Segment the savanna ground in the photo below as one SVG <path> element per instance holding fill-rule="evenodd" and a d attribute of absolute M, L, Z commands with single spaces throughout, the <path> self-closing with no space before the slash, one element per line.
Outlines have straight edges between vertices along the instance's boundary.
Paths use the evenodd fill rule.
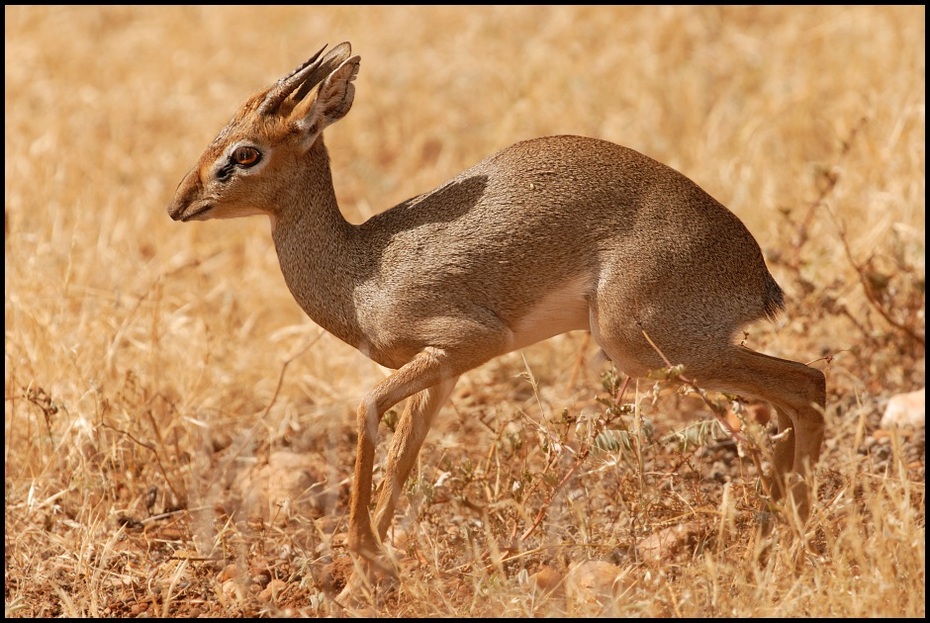
<path fill-rule="evenodd" d="M 356 401 L 386 372 L 306 319 L 284 285 L 264 218 L 178 225 L 165 210 L 178 181 L 246 96 L 280 77 L 326 43 L 350 40 L 362 61 L 353 111 L 326 134 L 342 210 L 354 223 L 435 185 L 517 139 L 573 132 L 623 143 L 681 170 L 734 211 L 757 237 L 790 302 L 779 321 L 752 327 L 744 341 L 754 349 L 816 365 L 828 379 L 827 433 L 813 517 L 805 528 L 783 519 L 769 541 L 758 537 L 753 523 L 764 500 L 752 447 L 764 466 L 770 445 L 754 405 L 745 405 L 743 453 L 720 431 L 706 403 L 668 382 L 640 381 L 616 401 L 616 377 L 581 334 L 569 334 L 496 360 L 464 376 L 429 436 L 399 508 L 392 539 L 401 581 L 360 612 L 385 616 L 510 616 L 574 614 L 637 616 L 925 616 L 925 463 L 923 430 L 881 430 L 878 422 L 890 396 L 924 387 L 925 239 L 925 7 L 648 8 L 518 7 L 496 8 L 83 8 L 9 7 L 5 9 L 5 605 L 9 616 L 309 616 L 350 614 L 332 601 L 348 570 L 345 536 Z M 589 560 L 607 576 L 606 586 L 586 585 L 574 570 Z M 381 426 L 381 461 L 396 413 Z"/>

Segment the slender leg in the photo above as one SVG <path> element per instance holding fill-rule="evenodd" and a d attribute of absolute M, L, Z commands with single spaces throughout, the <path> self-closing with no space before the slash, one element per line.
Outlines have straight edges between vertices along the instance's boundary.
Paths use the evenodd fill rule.
<path fill-rule="evenodd" d="M 774 468 L 769 480 L 772 496 L 776 501 L 785 496 L 785 483 L 781 476 L 790 472 L 793 468 L 795 457 L 795 443 L 796 433 L 790 416 L 781 409 L 777 409 L 778 432 L 783 435 L 787 429 L 792 428 L 791 432 L 777 441 L 774 450 Z"/>
<path fill-rule="evenodd" d="M 397 502 L 436 414 L 447 400 L 457 382 L 458 376 L 444 381 L 410 398 L 399 422 L 387 460 L 384 477 L 375 515 L 376 532 L 379 540 L 383 541 L 392 521 Z"/>
<path fill-rule="evenodd" d="M 825 424 L 823 416 L 825 403 L 825 399 L 814 403 L 806 411 L 802 411 L 794 421 L 793 437 L 795 441 L 795 451 L 793 471 L 797 476 L 796 482 L 789 488 L 792 497 L 797 507 L 799 516 L 802 521 L 806 521 L 810 514 L 811 503 L 809 497 L 809 486 L 810 476 L 819 458 L 825 433 Z M 818 379 L 820 391 L 825 395 L 824 379 L 822 373 Z"/>
<path fill-rule="evenodd" d="M 825 379 L 822 372 L 799 363 L 769 356 L 738 346 L 730 346 L 722 357 L 710 365 L 695 365 L 688 371 L 696 378 L 699 385 L 769 401 L 778 411 L 779 430 L 792 427 L 791 435 L 776 445 L 772 481 L 775 485 L 773 493 L 777 499 L 786 493 L 791 495 L 802 521 L 806 521 L 810 511 L 808 483 L 810 472 L 818 460 L 825 432 L 823 413 L 825 406 Z"/>
<path fill-rule="evenodd" d="M 385 411 L 405 398 L 439 383 L 450 376 L 445 368 L 441 350 L 427 348 L 371 390 L 359 406 L 357 412 L 357 424 L 358 432 L 357 451 L 350 505 L 348 544 L 351 550 L 369 561 L 377 560 L 379 549 L 378 542 L 372 530 L 368 508 L 371 501 L 374 459 L 378 425 Z"/>
<path fill-rule="evenodd" d="M 783 431 L 790 427 L 792 432 L 776 444 L 771 478 L 773 495 L 777 500 L 789 493 L 803 522 L 809 517 L 810 505 L 807 481 L 811 470 L 818 460 L 825 430 L 823 414 L 826 399 L 825 378 L 822 372 L 797 362 L 776 358 L 733 344 L 719 346 L 719 341 L 708 337 L 706 343 L 688 344 L 688 335 L 684 334 L 672 339 L 668 337 L 662 345 L 673 364 L 684 363 L 688 376 L 703 388 L 729 392 L 768 401 L 778 412 L 779 429 Z M 619 367 L 634 375 L 642 375 L 645 370 L 659 366 L 654 350 L 638 345 L 633 331 L 619 322 L 605 321 L 592 308 L 592 335 Z"/>

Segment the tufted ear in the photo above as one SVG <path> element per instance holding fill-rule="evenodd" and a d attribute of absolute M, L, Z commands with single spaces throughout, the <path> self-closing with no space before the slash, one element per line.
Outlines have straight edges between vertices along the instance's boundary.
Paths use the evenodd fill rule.
<path fill-rule="evenodd" d="M 292 102 L 288 110 L 293 107 L 293 95 L 302 88 L 309 89 L 320 81 L 322 77 L 319 73 L 324 60 L 319 57 L 326 47 L 325 45 L 305 62 L 266 90 L 256 111 L 259 115 L 270 116 L 280 114 L 283 103 L 290 98 Z"/>
<path fill-rule="evenodd" d="M 347 42 L 342 42 L 321 57 L 325 46 L 289 74 L 279 80 L 262 94 L 256 112 L 267 117 L 276 116 L 288 118 L 298 104 L 306 103 L 307 97 L 316 87 L 333 73 L 351 54 L 351 45 Z"/>
<path fill-rule="evenodd" d="M 288 121 L 302 133 L 307 140 L 312 142 L 320 132 L 346 115 L 350 109 L 354 99 L 355 88 L 352 83 L 359 70 L 360 57 L 356 55 L 345 59 L 318 84 L 296 102 L 293 109 L 290 113 Z"/>

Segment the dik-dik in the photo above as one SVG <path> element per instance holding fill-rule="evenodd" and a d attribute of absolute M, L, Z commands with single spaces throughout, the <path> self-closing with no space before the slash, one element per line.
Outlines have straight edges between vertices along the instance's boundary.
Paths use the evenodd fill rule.
<path fill-rule="evenodd" d="M 394 373 L 368 391 L 357 410 L 357 451 L 349 516 L 349 547 L 363 561 L 376 562 L 405 482 L 434 417 L 446 401 L 460 375 L 496 357 L 567 331 L 586 330 L 618 369 L 637 377 L 670 363 L 684 364 L 688 376 L 702 387 L 764 400 L 776 407 L 780 435 L 774 450 L 773 496 L 792 499 L 802 519 L 808 516 L 810 505 L 806 477 L 818 458 L 824 434 L 825 378 L 821 372 L 806 365 L 761 354 L 734 343 L 734 335 L 751 322 L 776 315 L 784 306 L 783 292 L 766 267 L 759 245 L 738 218 L 684 175 L 633 150 L 606 141 L 576 136 L 551 136 L 517 143 L 483 160 L 437 188 L 410 199 L 355 226 L 344 219 L 337 204 L 323 131 L 350 111 L 360 61 L 343 42 L 324 55 L 322 50 L 269 88 L 248 99 L 179 184 L 168 214 L 181 221 L 268 215 L 283 276 L 296 301 L 313 321 Z M 369 514 L 378 423 L 385 411 L 408 397 L 388 457 L 374 515 Z"/>

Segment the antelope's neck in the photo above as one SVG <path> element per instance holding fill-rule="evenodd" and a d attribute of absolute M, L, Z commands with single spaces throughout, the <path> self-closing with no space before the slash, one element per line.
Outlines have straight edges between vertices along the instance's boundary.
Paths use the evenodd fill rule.
<path fill-rule="evenodd" d="M 284 278 L 294 298 L 309 317 L 323 328 L 354 347 L 359 347 L 363 341 L 353 300 L 354 289 L 360 277 L 360 269 L 357 251 L 357 228 L 345 220 L 339 209 L 332 183 L 328 156 L 320 138 L 312 149 L 299 179 L 283 193 L 277 218 L 272 221 L 272 235 Z"/>

